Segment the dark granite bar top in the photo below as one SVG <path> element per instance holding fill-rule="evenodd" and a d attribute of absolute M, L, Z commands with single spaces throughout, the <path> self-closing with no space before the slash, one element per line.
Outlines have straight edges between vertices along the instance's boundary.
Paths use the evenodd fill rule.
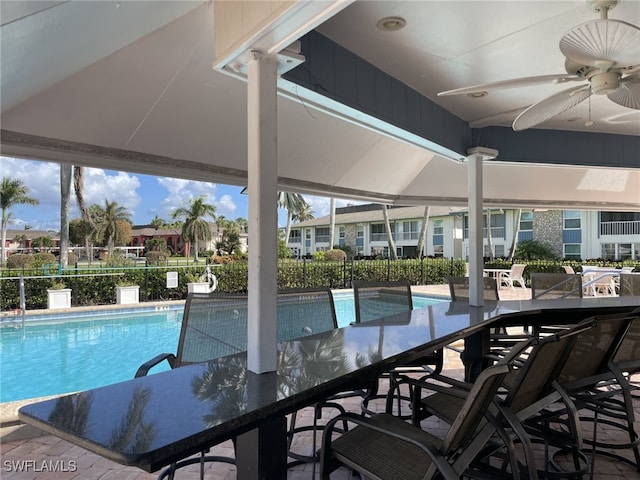
<path fill-rule="evenodd" d="M 478 332 L 494 322 L 549 309 L 575 309 L 626 308 L 640 304 L 639 297 L 617 297 L 595 302 L 590 299 L 558 301 L 495 302 L 484 307 L 470 307 L 466 304 L 444 302 L 376 322 L 351 326 L 280 344 L 278 348 L 278 371 L 259 375 L 248 371 L 244 354 L 220 359 L 204 364 L 198 364 L 24 406 L 18 411 L 20 419 L 116 462 L 153 471 L 205 448 L 258 427 L 266 419 L 280 417 L 339 391 L 347 389 L 394 367 L 419 358 L 422 354 Z"/>

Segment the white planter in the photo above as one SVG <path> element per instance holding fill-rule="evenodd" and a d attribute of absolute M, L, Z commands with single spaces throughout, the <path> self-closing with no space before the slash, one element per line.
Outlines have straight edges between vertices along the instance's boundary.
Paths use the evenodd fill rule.
<path fill-rule="evenodd" d="M 139 286 L 116 286 L 116 304 L 134 304 L 139 303 Z"/>
<path fill-rule="evenodd" d="M 199 283 L 187 283 L 188 289 L 188 293 L 209 293 L 209 284 L 205 282 L 206 283 L 201 283 L 197 282 Z"/>
<path fill-rule="evenodd" d="M 47 289 L 47 309 L 58 309 L 71 308 L 71 289 Z"/>

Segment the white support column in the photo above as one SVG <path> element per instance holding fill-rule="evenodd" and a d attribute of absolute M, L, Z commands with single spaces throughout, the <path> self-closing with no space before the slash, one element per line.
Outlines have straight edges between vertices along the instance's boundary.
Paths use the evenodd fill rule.
<path fill-rule="evenodd" d="M 251 372 L 260 373 L 275 371 L 277 366 L 277 178 L 277 77 L 276 72 L 277 60 L 275 56 L 266 55 L 252 50 L 248 55 L 247 93 L 248 105 L 248 155 L 249 229 L 251 236 L 249 250 L 248 283 L 248 368 Z"/>
<path fill-rule="evenodd" d="M 497 150 L 481 147 L 476 147 L 467 151 L 468 171 L 469 219 L 469 302 L 471 306 L 484 306 L 483 264 L 483 160 L 495 158 L 499 154 Z"/>

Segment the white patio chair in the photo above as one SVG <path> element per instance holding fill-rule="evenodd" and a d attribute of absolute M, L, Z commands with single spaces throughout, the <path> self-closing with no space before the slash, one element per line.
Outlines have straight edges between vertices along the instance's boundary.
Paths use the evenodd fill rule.
<path fill-rule="evenodd" d="M 523 277 L 523 273 L 526 267 L 526 264 L 513 264 L 509 272 L 500 272 L 498 277 L 498 281 L 500 286 L 507 286 L 513 289 L 514 287 L 514 283 L 518 283 L 521 288 L 526 288 L 525 281 Z"/>

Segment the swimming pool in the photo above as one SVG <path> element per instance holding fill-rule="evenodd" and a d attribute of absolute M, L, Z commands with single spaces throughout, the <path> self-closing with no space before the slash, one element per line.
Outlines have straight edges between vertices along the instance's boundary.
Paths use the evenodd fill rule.
<path fill-rule="evenodd" d="M 24 333 L 19 322 L 5 322 L 0 331 L 0 402 L 6 402 L 89 389 L 133 378 L 138 366 L 162 352 L 175 352 L 182 319 L 182 305 L 164 310 L 114 315 L 96 315 L 77 317 L 72 320 L 59 321 L 54 318 L 44 321 L 28 321 Z M 339 326 L 346 326 L 355 319 L 353 295 L 335 294 L 335 303 Z M 443 300 L 417 295 L 413 297 L 414 308 L 422 308 Z M 169 369 L 165 362 L 152 370 L 156 372 Z"/>

